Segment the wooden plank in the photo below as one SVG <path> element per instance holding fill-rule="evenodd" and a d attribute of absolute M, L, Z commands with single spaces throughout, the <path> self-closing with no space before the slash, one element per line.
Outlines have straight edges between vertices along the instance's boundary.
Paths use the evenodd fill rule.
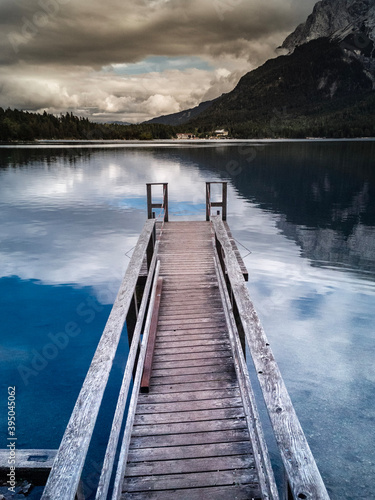
<path fill-rule="evenodd" d="M 216 381 L 231 381 L 236 380 L 236 375 L 232 366 L 229 372 L 229 369 L 213 373 L 184 374 L 184 375 L 156 376 L 152 376 L 152 383 L 155 388 L 160 385 L 179 384 L 183 384 L 200 382 L 204 386 L 207 382 Z"/>
<path fill-rule="evenodd" d="M 32 480 L 34 485 L 44 485 L 48 477 L 58 450 L 52 449 L 16 449 L 15 457 L 11 458 L 15 460 L 15 464 L 10 464 L 15 467 L 17 476 L 25 479 Z M 8 461 L 10 456 L 9 449 L 0 449 L 0 477 L 5 480 L 8 479 L 6 475 L 9 471 L 10 465 Z"/>
<path fill-rule="evenodd" d="M 179 319 L 159 319 L 159 326 L 171 326 L 175 327 L 184 326 L 191 326 L 197 324 L 208 324 L 212 327 L 219 327 L 225 323 L 225 319 L 223 315 L 219 317 L 212 318 L 208 317 L 202 317 L 195 320 L 183 319 L 177 318 Z"/>
<path fill-rule="evenodd" d="M 134 251 L 99 343 L 62 440 L 42 496 L 42 500 L 74 500 L 78 486 L 94 427 L 119 341 L 141 269 L 146 250 L 155 225 L 155 220 L 148 220 L 145 224 Z"/>
<path fill-rule="evenodd" d="M 192 402 L 200 400 L 205 400 L 236 397 L 240 396 L 239 388 L 231 388 L 224 390 L 219 389 L 213 390 L 215 389 L 206 390 L 202 389 L 191 392 L 172 393 L 160 394 L 153 394 L 151 393 L 139 395 L 138 402 L 140 404 L 160 403 L 177 402 Z"/>
<path fill-rule="evenodd" d="M 133 450 L 130 450 L 128 457 L 129 462 L 137 462 L 173 460 L 193 459 L 209 457 L 224 457 L 243 455 L 252 455 L 252 450 L 249 441 L 238 441 L 240 442 L 228 443 L 224 443 L 202 444 L 194 445 L 174 446 L 158 448 L 149 448 Z"/>
<path fill-rule="evenodd" d="M 192 410 L 196 411 L 201 410 L 220 409 L 227 408 L 242 407 L 242 401 L 241 397 L 234 397 L 232 398 L 225 398 L 204 400 L 194 401 L 159 403 L 138 403 L 136 413 L 141 414 L 167 413 L 191 411 Z"/>
<path fill-rule="evenodd" d="M 191 390 L 202 389 L 202 382 L 192 382 L 187 384 L 174 384 L 158 385 L 152 388 L 152 393 L 157 394 L 179 392 L 190 392 Z M 204 388 L 207 389 L 214 389 L 221 388 L 224 390 L 232 388 L 238 387 L 238 383 L 231 381 L 206 381 Z"/>
<path fill-rule="evenodd" d="M 195 473 L 163 475 L 147 477 L 127 477 L 124 484 L 124 491 L 147 491 L 145 492 L 161 490 L 187 489 L 207 487 L 212 486 L 212 487 L 250 484 L 256 488 L 256 474 L 252 468 L 226 471 L 215 471 Z"/>
<path fill-rule="evenodd" d="M 227 356 L 225 356 L 218 358 L 208 358 L 192 359 L 184 360 L 154 361 L 153 365 L 155 369 L 167 369 L 182 368 L 197 367 L 210 366 L 219 364 L 224 366 L 227 364 L 232 363 L 232 355 L 228 352 Z"/>
<path fill-rule="evenodd" d="M 150 425 L 166 423 L 179 423 L 192 421 L 197 422 L 203 420 L 212 420 L 235 419 L 244 417 L 243 408 L 224 408 L 222 409 L 202 410 L 171 413 L 150 414 L 140 415 L 136 414 L 134 420 L 134 425 Z"/>
<path fill-rule="evenodd" d="M 155 300 L 152 315 L 150 330 L 149 334 L 144 366 L 142 378 L 140 388 L 141 392 L 149 392 L 149 387 L 151 375 L 152 367 L 156 338 L 157 327 L 159 316 L 159 310 L 161 298 L 163 279 L 164 278 L 160 277 L 157 283 Z"/>
<path fill-rule="evenodd" d="M 219 344 L 197 345 L 195 346 L 193 345 L 185 347 L 168 347 L 164 348 L 159 346 L 155 353 L 155 357 L 165 355 L 172 356 L 184 354 L 205 353 L 224 351 L 228 352 L 229 347 L 227 343 L 221 344 L 223 343 L 217 343 Z"/>
<path fill-rule="evenodd" d="M 181 298 L 180 302 L 175 300 L 171 301 L 169 300 L 164 302 L 163 306 L 160 309 L 160 315 L 163 316 L 167 315 L 171 313 L 178 314 L 190 314 L 191 312 L 195 312 L 197 307 L 205 308 L 209 306 L 213 311 L 222 310 L 222 306 L 220 300 L 214 298 L 210 301 L 204 301 L 196 299 L 195 301 L 189 300 L 187 305 L 186 302 L 186 298 L 184 302 Z"/>
<path fill-rule="evenodd" d="M 170 422 L 161 424 L 143 425 L 135 425 L 133 428 L 133 437 L 138 436 L 148 436 L 163 435 L 180 434 L 228 430 L 243 429 L 247 429 L 247 426 L 245 417 L 240 418 L 230 419 L 212 420 L 188 422 L 170 423 Z"/>
<path fill-rule="evenodd" d="M 173 460 L 142 462 L 129 462 L 126 471 L 126 476 L 146 476 L 162 474 L 180 474 L 196 472 L 203 472 L 223 470 L 244 469 L 254 466 L 254 462 L 253 457 L 248 454 L 243 455 L 226 457 L 215 457 Z"/>
<path fill-rule="evenodd" d="M 233 486 L 226 486 L 202 488 L 193 488 L 177 490 L 154 491 L 142 492 L 141 493 L 133 492 L 124 493 L 120 500 L 175 500 L 177 496 L 179 500 L 226 500 L 230 499 L 241 500 L 261 500 L 259 494 L 259 490 L 251 485 L 235 485 Z"/>
<path fill-rule="evenodd" d="M 194 327 L 186 328 L 187 327 L 173 329 L 169 326 L 162 327 L 158 326 L 158 338 L 166 337 L 167 338 L 176 338 L 179 336 L 185 336 L 186 334 L 193 335 L 197 334 L 200 335 L 208 334 L 206 335 L 213 334 L 222 335 L 225 331 L 225 325 L 221 325 L 220 328 L 204 325 L 200 328 L 194 325 Z"/>
<path fill-rule="evenodd" d="M 172 320 L 187 319 L 191 320 L 203 318 L 207 317 L 209 315 L 214 318 L 223 317 L 223 313 L 222 308 L 216 307 L 218 308 L 210 308 L 208 313 L 207 308 L 197 305 L 195 310 L 185 310 L 181 307 L 177 308 L 173 311 L 169 310 L 168 312 L 163 312 L 163 314 L 160 314 L 160 320 Z"/>
<path fill-rule="evenodd" d="M 194 353 L 174 354 L 173 356 L 164 354 L 162 355 L 154 354 L 154 361 L 160 362 L 164 361 L 168 362 L 169 361 L 183 361 L 192 360 L 207 359 L 207 353 L 203 352 L 198 353 Z M 224 350 L 214 351 L 210 352 L 210 358 L 228 358 L 228 351 Z"/>
<path fill-rule="evenodd" d="M 178 434 L 158 435 L 150 436 L 134 436 L 129 447 L 132 449 L 147 448 L 160 448 L 168 446 L 189 445 L 198 444 L 202 445 L 216 443 L 231 443 L 239 441 L 249 441 L 249 435 L 247 429 L 231 429 L 227 430 Z"/>
<path fill-rule="evenodd" d="M 227 339 L 224 334 L 217 338 L 214 336 L 200 335 L 191 336 L 187 339 L 183 337 L 180 338 L 180 340 L 162 337 L 163 340 L 159 340 L 156 344 L 156 348 L 161 350 L 179 348 L 177 349 L 205 346 L 216 346 L 220 345 L 224 346 L 229 347 L 229 343 Z"/>
<path fill-rule="evenodd" d="M 295 498 L 304 498 L 308 500 L 329 500 L 328 494 L 298 419 L 266 336 L 252 302 L 236 257 L 234 253 L 225 228 L 220 219 L 213 218 L 213 225 L 217 236 L 225 252 L 227 271 L 245 334 L 250 350 L 263 394 L 274 432 L 287 474 L 289 482 Z"/>
<path fill-rule="evenodd" d="M 228 362 L 220 363 L 213 365 L 205 365 L 194 367 L 186 367 L 182 368 L 178 366 L 165 368 L 153 369 L 153 377 L 166 377 L 178 375 L 187 375 L 194 374 L 207 373 L 212 374 L 216 372 L 222 372 L 223 370 L 232 369 L 233 367 L 233 363 L 230 359 Z"/>

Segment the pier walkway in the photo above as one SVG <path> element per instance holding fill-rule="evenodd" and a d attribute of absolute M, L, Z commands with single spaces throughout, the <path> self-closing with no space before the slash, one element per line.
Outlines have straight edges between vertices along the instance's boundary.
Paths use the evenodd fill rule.
<path fill-rule="evenodd" d="M 101 464 L 96 500 L 258 500 L 278 500 L 280 489 L 283 500 L 330 500 L 296 414 L 266 336 L 253 305 L 245 281 L 248 275 L 226 221 L 227 207 L 227 184 L 221 182 L 222 198 L 213 202 L 210 183 L 206 183 L 206 222 L 170 222 L 168 211 L 168 185 L 163 183 L 161 202 L 152 203 L 152 184 L 147 185 L 148 219 L 140 236 L 61 443 L 53 462 L 42 500 L 70 500 L 85 498 L 85 478 L 82 474 L 93 432 L 100 432 L 95 425 L 121 335 L 129 335 L 129 352 L 105 455 Z M 285 472 L 285 487 L 276 484 L 250 378 L 258 380 Z M 158 223 L 154 217 L 155 207 L 163 214 Z M 249 377 L 248 364 L 252 366 L 253 374 Z M 220 214 L 211 212 L 220 208 Z"/>
<path fill-rule="evenodd" d="M 124 499 L 229 499 L 263 498 L 238 380 L 217 276 L 215 268 L 212 224 L 208 222 L 166 222 L 162 232 L 159 249 L 161 266 L 159 275 L 163 280 L 154 354 L 148 394 L 141 394 L 138 399 L 123 487 Z"/>

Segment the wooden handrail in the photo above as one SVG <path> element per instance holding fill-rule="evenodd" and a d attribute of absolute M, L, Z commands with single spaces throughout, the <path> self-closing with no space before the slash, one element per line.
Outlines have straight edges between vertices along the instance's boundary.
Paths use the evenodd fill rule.
<path fill-rule="evenodd" d="M 251 384 L 245 357 L 243 351 L 236 324 L 235 319 L 219 257 L 215 248 L 214 264 L 218 281 L 220 294 L 222 299 L 233 357 L 233 359 L 245 412 L 248 430 L 253 449 L 254 459 L 258 473 L 260 487 L 264 498 L 271 500 L 279 500 L 279 496 L 271 463 L 258 412 L 254 393 Z"/>
<path fill-rule="evenodd" d="M 222 220 L 218 217 L 211 217 L 215 234 L 225 255 L 224 263 L 235 303 L 239 313 L 241 323 L 257 374 L 273 429 L 292 493 L 295 500 L 329 500 L 328 494 L 295 411 L 281 374 L 255 309 Z"/>
<path fill-rule="evenodd" d="M 151 288 L 154 282 L 154 277 L 157 260 L 157 249 L 159 244 L 157 241 L 153 258 L 146 283 L 132 340 L 123 377 L 112 425 L 102 469 L 96 494 L 96 500 L 101 500 L 107 497 L 114 464 L 115 458 L 126 406 L 131 380 L 133 376 L 138 351 L 140 343 L 140 338 L 143 331 L 143 326 L 149 300 Z"/>
<path fill-rule="evenodd" d="M 101 338 L 64 434 L 48 480 L 43 493 L 41 500 L 74 500 L 97 418 L 114 359 L 140 272 L 147 248 L 154 229 L 155 220 L 147 220 L 134 251 Z"/>
<path fill-rule="evenodd" d="M 133 389 L 128 411 L 126 426 L 122 441 L 113 490 L 112 500 L 120 500 L 127 461 L 131 437 L 133 426 L 140 387 L 144 364 L 147 348 L 155 303 L 160 267 L 160 262 L 158 259 L 156 266 L 155 275 L 152 288 L 149 306 L 144 329 L 141 348 L 137 365 L 136 373 L 134 378 Z"/>

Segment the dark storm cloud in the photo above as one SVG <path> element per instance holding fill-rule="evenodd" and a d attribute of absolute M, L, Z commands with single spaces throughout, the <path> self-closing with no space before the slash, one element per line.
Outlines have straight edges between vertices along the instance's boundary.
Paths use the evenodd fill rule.
<path fill-rule="evenodd" d="M 151 2 L 143 1 L 122 2 L 118 0 L 103 1 L 71 0 L 3 0 L 0 10 L 0 21 L 2 36 L 1 52 L 10 64 L 20 60 L 35 64 L 57 63 L 99 66 L 111 63 L 136 62 L 149 55 L 168 55 L 215 54 L 233 49 L 238 57 L 237 40 L 253 41 L 292 30 L 296 24 L 310 9 L 313 2 L 302 3 L 291 0 L 271 0 L 267 2 L 256 0 L 176 0 Z"/>
<path fill-rule="evenodd" d="M 98 101 L 107 99 L 107 104 L 99 112 L 133 112 L 140 103 L 152 98 L 149 107 L 145 106 L 139 118 L 153 113 L 152 103 L 158 103 L 157 110 L 172 112 L 191 104 L 196 104 L 202 96 L 227 91 L 242 74 L 275 55 L 274 50 L 295 27 L 312 9 L 315 0 L 206 0 L 137 0 L 129 2 L 113 0 L 2 0 L 0 7 L 0 65 L 1 105 L 26 104 L 29 109 L 46 108 L 59 111 L 60 106 L 74 110 L 85 105 L 83 82 L 91 104 L 96 107 Z M 184 71 L 169 73 L 170 93 L 166 95 L 168 88 L 157 91 L 147 76 L 131 90 L 125 77 L 113 76 L 110 71 L 103 77 L 101 69 L 112 65 L 137 63 L 151 56 L 165 56 L 170 57 L 195 56 L 203 59 L 219 70 L 219 75 L 202 70 L 189 75 Z M 175 91 L 186 77 L 194 77 L 198 88 L 185 95 Z M 26 81 L 29 95 L 24 96 Z M 94 85 L 97 90 L 97 99 L 93 94 Z M 213 81 L 213 89 L 209 88 L 209 80 Z M 138 96 L 140 87 L 144 92 Z M 222 80 L 227 77 L 227 86 Z"/>

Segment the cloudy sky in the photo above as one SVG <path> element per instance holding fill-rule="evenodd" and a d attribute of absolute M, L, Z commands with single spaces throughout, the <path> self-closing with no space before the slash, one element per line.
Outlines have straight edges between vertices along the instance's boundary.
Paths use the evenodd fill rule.
<path fill-rule="evenodd" d="M 99 121 L 118 121 L 139 122 L 156 116 L 180 111 L 232 90 L 242 75 L 276 55 L 275 50 L 283 40 L 312 10 L 316 0 L 105 0 L 0 0 L 0 106 L 35 111 L 47 111 L 53 113 L 68 111 Z"/>

